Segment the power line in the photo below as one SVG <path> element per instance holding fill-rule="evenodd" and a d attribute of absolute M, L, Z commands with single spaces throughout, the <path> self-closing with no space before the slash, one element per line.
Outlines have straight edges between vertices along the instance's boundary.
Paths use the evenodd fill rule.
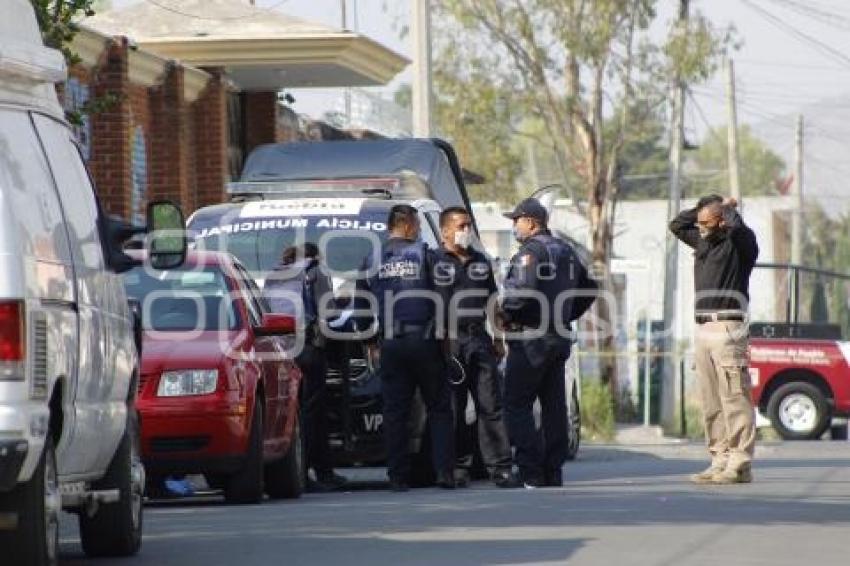
<path fill-rule="evenodd" d="M 800 31 L 777 16 L 771 13 L 767 10 L 756 4 L 751 0 L 741 0 L 742 3 L 759 14 L 765 19 L 779 29 L 814 48 L 822 53 L 843 64 L 845 67 L 850 68 L 850 58 L 836 49 Z"/>
<path fill-rule="evenodd" d="M 811 18 L 819 22 L 844 31 L 850 30 L 850 19 L 834 12 L 823 9 L 816 6 L 812 3 L 803 4 L 794 0 L 769 0 L 769 1 L 782 6 L 797 13 Z"/>
<path fill-rule="evenodd" d="M 188 13 L 164 4 L 161 0 L 145 0 L 146 2 L 163 10 L 197 20 L 210 21 L 233 21 L 244 20 L 258 17 L 260 14 L 256 12 L 242 16 L 226 17 L 209 17 Z M 289 0 L 281 0 L 274 5 L 264 8 L 260 8 L 259 11 L 266 12 L 273 12 Z"/>

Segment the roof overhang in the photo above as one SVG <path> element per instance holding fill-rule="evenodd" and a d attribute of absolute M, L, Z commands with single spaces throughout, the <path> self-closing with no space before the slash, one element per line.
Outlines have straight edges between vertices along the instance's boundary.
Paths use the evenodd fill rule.
<path fill-rule="evenodd" d="M 285 88 L 318 87 L 370 86 L 387 84 L 409 64 L 409 60 L 366 37 L 353 33 L 343 32 L 334 34 L 296 35 L 282 37 L 208 38 L 193 37 L 160 39 L 136 39 L 139 47 L 195 67 L 223 67 L 233 81 L 244 91 L 277 90 Z"/>
<path fill-rule="evenodd" d="M 211 78 L 209 74 L 199 69 L 185 65 L 156 53 L 151 50 L 141 49 L 134 45 L 128 52 L 128 78 L 131 83 L 145 87 L 152 87 L 161 84 L 168 70 L 170 65 L 182 65 L 184 72 L 183 88 L 185 101 L 192 103 L 196 100 Z M 80 57 L 80 65 L 90 70 L 97 67 L 101 62 L 102 57 L 107 48 L 116 38 L 102 33 L 81 24 L 79 32 L 75 36 L 70 48 Z"/>

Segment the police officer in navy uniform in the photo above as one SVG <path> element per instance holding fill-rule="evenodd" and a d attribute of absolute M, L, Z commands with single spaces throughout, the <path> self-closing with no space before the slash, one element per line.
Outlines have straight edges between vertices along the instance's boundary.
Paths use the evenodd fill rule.
<path fill-rule="evenodd" d="M 366 261 L 373 271 L 360 287 L 375 296 L 381 339 L 380 358 L 384 420 L 383 424 L 387 447 L 388 476 L 393 491 L 407 491 L 409 483 L 410 465 L 408 424 L 415 391 L 419 389 L 428 412 L 432 446 L 432 456 L 438 487 L 455 488 L 453 476 L 453 420 L 450 391 L 446 368 L 446 353 L 443 342 L 436 337 L 444 330 L 438 327 L 438 309 L 444 310 L 437 292 L 434 277 L 435 252 L 420 240 L 420 226 L 417 209 L 402 204 L 391 207 L 387 222 L 389 237 L 377 256 L 371 255 Z"/>
<path fill-rule="evenodd" d="M 475 446 L 473 429 L 464 422 L 470 393 L 476 410 L 478 439 L 483 461 L 496 485 L 500 487 L 520 487 L 511 472 L 512 460 L 511 449 L 502 413 L 502 386 L 498 367 L 499 359 L 505 355 L 502 340 L 495 341 L 487 331 L 487 302 L 498 293 L 490 261 L 484 254 L 472 247 L 472 219 L 468 211 L 461 207 L 449 207 L 440 214 L 440 224 L 442 244 L 438 251 L 437 282 L 449 308 L 448 328 L 450 333 L 452 354 L 464 369 L 464 379 L 453 385 L 455 416 L 455 446 L 456 458 L 455 479 L 459 486 L 469 482 Z"/>
<path fill-rule="evenodd" d="M 506 362 L 505 379 L 505 404 L 506 422 L 521 479 L 527 488 L 562 486 L 562 467 L 567 457 L 568 435 L 565 386 L 565 362 L 570 352 L 571 338 L 568 332 L 570 322 L 578 318 L 593 303 L 593 298 L 568 292 L 580 289 L 588 290 L 597 288 L 571 246 L 548 231 L 548 212 L 535 198 L 529 198 L 520 202 L 512 212 L 504 214 L 514 222 L 514 235 L 522 246 L 513 258 L 505 281 L 501 309 L 504 328 L 509 332 L 509 351 Z M 537 398 L 541 404 L 542 438 L 535 428 L 533 404 Z"/>

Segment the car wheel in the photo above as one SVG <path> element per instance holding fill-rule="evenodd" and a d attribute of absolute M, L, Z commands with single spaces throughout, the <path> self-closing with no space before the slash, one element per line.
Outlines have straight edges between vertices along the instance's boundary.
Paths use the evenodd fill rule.
<path fill-rule="evenodd" d="M 0 531 L 0 547 L 2 551 L 4 565 L 8 559 L 10 564 L 24 564 L 36 566 L 53 566 L 57 564 L 58 547 L 59 516 L 61 509 L 61 503 L 54 446 L 51 438 L 48 434 L 40 461 L 29 481 L 18 485 L 11 493 L 0 495 L 0 509 L 18 514 L 18 522 L 16 530 Z"/>
<path fill-rule="evenodd" d="M 303 437 L 300 426 L 300 418 L 296 417 L 289 449 L 284 457 L 266 466 L 265 474 L 266 491 L 271 499 L 292 499 L 299 498 L 305 489 L 306 481 L 306 466 Z"/>
<path fill-rule="evenodd" d="M 567 452 L 566 456 L 567 460 L 574 460 L 577 456 L 579 451 L 581 439 L 581 423 L 580 402 L 577 395 L 577 391 L 574 387 L 568 402 L 568 439 Z"/>
<path fill-rule="evenodd" d="M 819 439 L 829 425 L 831 417 L 830 410 L 826 397 L 820 389 L 808 382 L 791 382 L 783 385 L 776 390 L 771 397 L 768 406 L 768 415 L 773 425 L 782 438 L 789 440 L 798 440 Z"/>
<path fill-rule="evenodd" d="M 229 478 L 224 493 L 225 499 L 228 503 L 249 504 L 261 502 L 264 490 L 263 439 L 263 411 L 261 401 L 258 396 L 255 403 L 249 438 L 248 450 L 242 469 Z"/>
<path fill-rule="evenodd" d="M 143 521 L 143 495 L 145 484 L 145 474 L 139 451 L 139 429 L 136 413 L 133 409 L 128 416 L 125 432 L 104 478 L 92 485 L 95 490 L 119 490 L 119 499 L 116 503 L 100 504 L 95 513 L 90 516 L 83 508 L 79 516 L 80 535 L 83 549 L 86 555 L 93 557 L 114 556 L 131 556 L 138 552 L 141 545 Z"/>

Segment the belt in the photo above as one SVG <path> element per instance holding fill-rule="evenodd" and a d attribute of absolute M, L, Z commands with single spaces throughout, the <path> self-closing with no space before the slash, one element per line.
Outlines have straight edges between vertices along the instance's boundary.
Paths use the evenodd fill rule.
<path fill-rule="evenodd" d="M 738 312 L 714 312 L 712 313 L 697 313 L 695 316 L 695 322 L 698 324 L 702 324 L 710 322 L 731 321 L 739 321 L 743 322 L 746 318 L 744 313 Z"/>

